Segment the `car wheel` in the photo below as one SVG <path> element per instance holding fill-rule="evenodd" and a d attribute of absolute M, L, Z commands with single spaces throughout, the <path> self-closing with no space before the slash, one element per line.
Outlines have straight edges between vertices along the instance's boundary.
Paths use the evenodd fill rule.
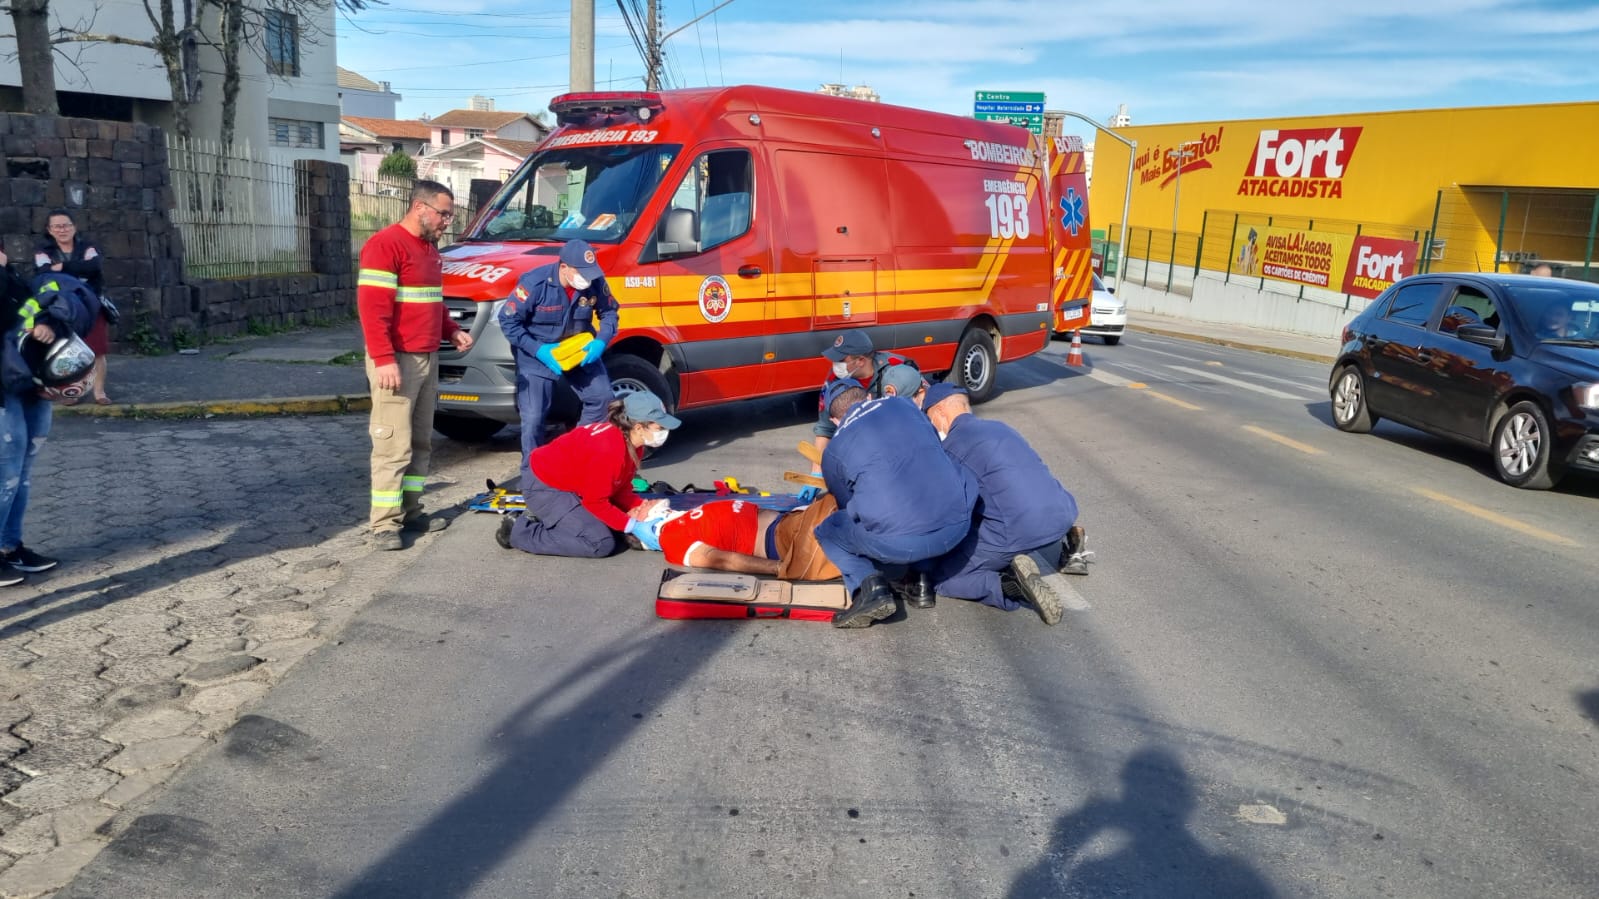
<path fill-rule="evenodd" d="M 631 393 L 646 390 L 656 395 L 670 413 L 674 411 L 677 399 L 669 383 L 658 367 L 637 356 L 625 353 L 603 359 L 614 391 L 619 398 Z"/>
<path fill-rule="evenodd" d="M 992 396 L 997 378 L 997 354 L 991 337 L 987 332 L 978 328 L 971 328 L 964 335 L 957 350 L 953 367 L 949 375 L 949 380 L 966 390 L 972 403 L 982 403 Z"/>
<path fill-rule="evenodd" d="M 1331 391 L 1332 407 L 1334 423 L 1339 429 L 1353 433 L 1368 433 L 1380 418 L 1371 412 L 1366 400 L 1363 378 L 1358 368 L 1352 365 L 1344 368 L 1334 383 Z"/>
<path fill-rule="evenodd" d="M 1512 406 L 1495 428 L 1492 446 L 1496 472 L 1503 481 L 1513 486 L 1528 489 L 1550 489 L 1563 474 L 1550 460 L 1553 434 L 1543 411 L 1536 403 L 1524 401 Z"/>
<path fill-rule="evenodd" d="M 504 422 L 473 416 L 451 416 L 435 414 L 433 428 L 447 438 L 465 443 L 480 443 L 488 441 L 504 427 Z"/>
<path fill-rule="evenodd" d="M 1114 346 L 1120 343 L 1121 337 L 1118 335 L 1108 335 L 1103 337 L 1104 343 L 1109 346 Z"/>

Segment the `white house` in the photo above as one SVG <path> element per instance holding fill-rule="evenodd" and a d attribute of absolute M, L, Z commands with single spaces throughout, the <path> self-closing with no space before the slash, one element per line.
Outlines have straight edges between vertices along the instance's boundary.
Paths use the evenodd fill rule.
<path fill-rule="evenodd" d="M 245 0 L 261 17 L 260 47 L 240 53 L 241 85 L 237 101 L 236 138 L 268 153 L 277 163 L 305 157 L 337 161 L 339 156 L 339 92 L 336 75 L 334 6 L 301 5 L 298 15 L 273 8 L 266 0 Z M 138 47 L 105 43 L 63 44 L 56 58 L 55 78 L 61 114 L 156 124 L 170 129 L 172 121 L 171 93 L 163 66 L 154 51 Z M 147 40 L 154 34 L 142 0 L 51 0 L 50 28 L 66 27 Z M 223 75 L 220 54 L 201 43 L 199 100 L 191 110 L 192 134 L 198 139 L 217 140 L 220 132 Z M 20 74 L 16 59 L 15 34 L 0 32 L 0 110 L 21 110 Z M 206 33 L 217 34 L 217 9 L 210 4 L 194 4 Z"/>

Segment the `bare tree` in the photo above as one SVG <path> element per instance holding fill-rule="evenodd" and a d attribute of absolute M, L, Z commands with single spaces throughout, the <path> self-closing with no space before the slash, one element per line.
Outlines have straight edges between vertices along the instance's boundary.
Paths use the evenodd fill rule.
<path fill-rule="evenodd" d="M 8 10 L 14 25 L 25 112 L 40 115 L 57 115 L 59 111 L 54 78 L 54 63 L 48 17 L 49 13 L 48 0 L 11 0 Z"/>
<path fill-rule="evenodd" d="M 173 131 L 187 139 L 192 133 L 190 113 L 193 103 L 198 100 L 202 86 L 200 77 L 198 52 L 203 36 L 201 24 L 196 15 L 195 0 L 182 0 L 181 13 L 172 0 L 141 0 L 152 30 L 149 40 L 93 31 L 93 18 L 72 26 L 61 25 L 49 39 L 51 44 L 107 43 L 145 48 L 154 52 L 160 60 L 166 73 L 173 102 Z"/>

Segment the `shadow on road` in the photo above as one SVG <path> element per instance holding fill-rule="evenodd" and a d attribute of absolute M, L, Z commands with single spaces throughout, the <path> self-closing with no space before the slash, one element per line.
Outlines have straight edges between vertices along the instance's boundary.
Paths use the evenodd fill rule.
<path fill-rule="evenodd" d="M 1246 863 L 1235 857 L 1211 853 L 1190 834 L 1187 823 L 1197 807 L 1193 786 L 1186 771 L 1170 751 L 1157 747 L 1140 749 L 1130 757 L 1121 770 L 1122 794 L 1119 798 L 1094 798 L 1057 821 L 1046 855 L 1017 878 L 1008 893 L 1009 899 L 1044 899 L 1061 896 L 1109 896 L 1162 898 L 1171 897 L 1207 897 L 1243 899 L 1276 895 L 1262 876 Z M 1107 854 L 1094 854 L 1095 844 L 1117 846 Z"/>
<path fill-rule="evenodd" d="M 501 864 L 635 733 L 669 697 L 689 681 L 740 629 L 735 626 L 661 628 L 651 623 L 648 636 L 626 636 L 606 646 L 532 698 L 494 728 L 493 747 L 503 758 L 473 786 L 334 894 L 339 899 L 367 899 L 399 895 L 444 897 L 466 895 Z"/>
<path fill-rule="evenodd" d="M 1578 706 L 1591 723 L 1599 727 L 1599 689 L 1596 689 L 1576 694 L 1576 700 Z"/>

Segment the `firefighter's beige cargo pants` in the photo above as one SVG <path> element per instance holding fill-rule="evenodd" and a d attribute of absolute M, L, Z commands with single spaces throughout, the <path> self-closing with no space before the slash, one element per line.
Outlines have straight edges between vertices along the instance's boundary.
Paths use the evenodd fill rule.
<path fill-rule="evenodd" d="M 375 365 L 370 355 L 365 359 L 372 400 L 369 429 L 372 445 L 370 526 L 374 532 L 400 530 L 405 519 L 421 512 L 420 498 L 430 465 L 433 420 L 437 390 L 436 356 L 432 353 L 398 353 L 394 358 L 400 369 L 401 387 L 397 390 L 380 389 L 375 382 Z"/>

